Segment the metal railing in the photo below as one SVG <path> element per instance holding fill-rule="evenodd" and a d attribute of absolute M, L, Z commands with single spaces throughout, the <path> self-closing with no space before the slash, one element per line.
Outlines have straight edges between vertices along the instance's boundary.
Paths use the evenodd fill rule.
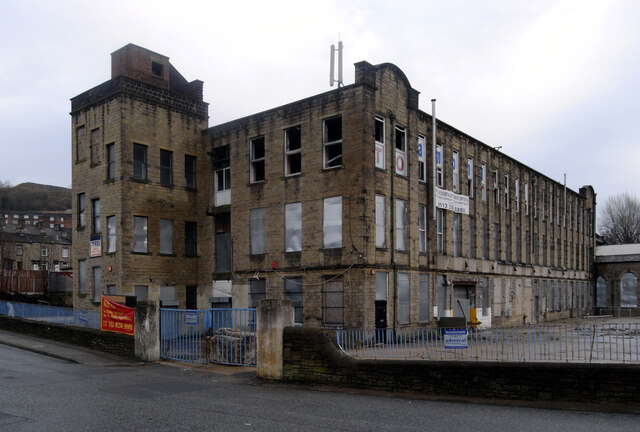
<path fill-rule="evenodd" d="M 61 324 L 66 325 L 71 325 L 96 329 L 100 329 L 100 316 L 99 312 L 82 310 L 39 304 L 35 304 L 5 301 L 0 300 L 0 315 Z"/>
<path fill-rule="evenodd" d="M 256 366 L 256 338 L 255 333 L 256 309 L 224 309 L 192 310 L 160 309 L 160 320 L 161 358 L 205 364 L 210 362 L 233 365 Z"/>
<path fill-rule="evenodd" d="M 457 344 L 448 344 L 446 333 L 449 329 L 431 328 L 408 328 L 373 330 L 337 330 L 337 341 L 341 350 L 354 358 L 369 359 L 407 359 L 541 362 L 640 363 L 640 323 L 583 323 L 572 325 L 547 325 L 497 328 L 468 328 L 462 340 L 458 337 Z"/>

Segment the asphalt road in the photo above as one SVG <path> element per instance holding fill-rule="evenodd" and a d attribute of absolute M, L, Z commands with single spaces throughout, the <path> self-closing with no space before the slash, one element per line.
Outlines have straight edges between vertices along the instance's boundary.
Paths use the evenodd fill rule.
<path fill-rule="evenodd" d="M 640 415 L 553 410 L 431 401 L 329 391 L 319 391 L 302 387 L 267 383 L 254 379 L 254 372 L 230 373 L 217 373 L 159 364 L 137 364 L 106 360 L 75 363 L 0 344 L 0 431 L 210 431 L 492 431 L 640 431 Z"/>

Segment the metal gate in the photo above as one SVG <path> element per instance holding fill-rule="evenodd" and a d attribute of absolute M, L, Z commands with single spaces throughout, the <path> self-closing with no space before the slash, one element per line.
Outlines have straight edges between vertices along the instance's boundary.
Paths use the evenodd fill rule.
<path fill-rule="evenodd" d="M 160 309 L 160 358 L 205 364 L 210 362 L 233 365 L 256 366 L 256 309 L 225 309 L 191 310 Z"/>

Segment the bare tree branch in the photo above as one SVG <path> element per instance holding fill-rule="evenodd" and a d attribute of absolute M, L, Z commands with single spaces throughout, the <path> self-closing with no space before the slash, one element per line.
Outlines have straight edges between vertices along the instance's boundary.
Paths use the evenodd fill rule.
<path fill-rule="evenodd" d="M 612 196 L 608 198 L 601 211 L 599 222 L 601 234 L 607 244 L 621 244 L 640 243 L 640 201 L 635 197 L 630 196 L 626 191 L 625 193 Z"/>

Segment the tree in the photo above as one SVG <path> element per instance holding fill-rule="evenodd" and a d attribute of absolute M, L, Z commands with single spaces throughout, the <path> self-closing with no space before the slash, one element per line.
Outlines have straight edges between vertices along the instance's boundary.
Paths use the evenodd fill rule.
<path fill-rule="evenodd" d="M 600 228 L 601 234 L 607 244 L 623 244 L 640 243 L 640 201 L 635 197 L 631 196 L 626 192 L 624 193 L 615 195 L 608 198 L 601 212 L 600 221 Z"/>

